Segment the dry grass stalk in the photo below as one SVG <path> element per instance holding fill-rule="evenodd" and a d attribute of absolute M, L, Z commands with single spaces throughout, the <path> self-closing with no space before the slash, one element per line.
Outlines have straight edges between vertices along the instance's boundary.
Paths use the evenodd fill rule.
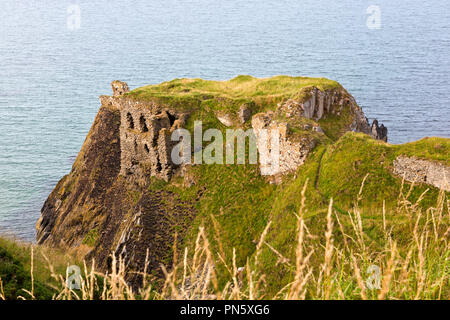
<path fill-rule="evenodd" d="M 449 202 L 444 192 L 440 193 L 435 206 L 424 211 L 419 204 L 424 197 L 424 193 L 413 203 L 409 200 L 411 187 L 406 195 L 400 194 L 396 211 L 391 214 L 384 204 L 379 216 L 381 233 L 377 244 L 364 229 L 364 210 L 359 207 L 367 174 L 361 185 L 357 200 L 352 210 L 348 211 L 348 218 L 333 212 L 333 200 L 329 202 L 324 225 L 320 232 L 324 237 L 313 234 L 314 228 L 306 228 L 309 221 L 305 216 L 306 182 L 302 190 L 300 206 L 296 219 L 295 249 L 292 254 L 288 254 L 269 241 L 272 223 L 268 222 L 257 242 L 255 252 L 245 259 L 238 259 L 235 247 L 230 249 L 232 256 L 227 258 L 220 234 L 220 226 L 212 215 L 217 252 L 212 249 L 204 226 L 199 227 L 193 250 L 185 246 L 182 258 L 178 256 L 177 239 L 174 244 L 174 255 L 170 268 L 161 266 L 164 277 L 164 283 L 156 290 L 148 280 L 148 262 L 151 253 L 147 250 L 141 288 L 137 292 L 126 281 L 126 264 L 122 258 L 111 255 L 112 267 L 109 273 L 103 274 L 95 271 L 94 261 L 88 266 L 85 262 L 80 291 L 69 289 L 65 282 L 68 277 L 57 274 L 46 255 L 41 252 L 48 264 L 49 273 L 56 282 L 54 299 L 103 299 L 107 300 L 136 299 L 260 299 L 264 298 L 299 299 L 311 298 L 318 299 L 434 299 L 449 298 L 450 217 Z M 268 295 L 263 250 L 275 256 L 276 262 L 272 268 L 286 268 L 292 277 L 276 294 Z M 384 271 L 381 275 L 381 288 L 377 290 L 367 290 L 363 271 L 373 264 L 383 267 Z M 402 234 L 401 242 L 396 242 L 396 233 L 404 227 L 387 222 L 394 217 L 408 222 L 410 229 Z M 34 277 L 35 251 L 31 247 L 31 289 L 24 291 L 33 299 L 35 294 Z M 0 278 L 0 299 L 5 299 L 4 284 Z M 246 261 L 245 267 L 238 267 L 237 261 Z M 223 266 L 224 274 L 218 274 L 218 265 Z M 336 236 L 340 233 L 343 240 L 338 242 Z M 334 218 L 339 226 L 335 231 Z"/>

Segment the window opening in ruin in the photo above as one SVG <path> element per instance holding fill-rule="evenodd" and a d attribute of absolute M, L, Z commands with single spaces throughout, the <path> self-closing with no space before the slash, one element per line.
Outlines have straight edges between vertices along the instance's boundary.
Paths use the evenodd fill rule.
<path fill-rule="evenodd" d="M 155 132 L 153 136 L 152 143 L 152 147 L 155 148 L 157 147 L 158 133 Z"/>
<path fill-rule="evenodd" d="M 141 131 L 144 132 L 148 132 L 148 128 L 146 124 L 145 118 L 142 114 L 140 117 L 140 121 Z"/>
<path fill-rule="evenodd" d="M 167 113 L 170 123 L 171 128 L 174 123 L 176 119 L 176 117 L 168 112 Z"/>
<path fill-rule="evenodd" d="M 134 123 L 133 118 L 130 112 L 129 114 L 128 112 L 127 117 L 128 125 L 129 129 L 134 129 Z"/>

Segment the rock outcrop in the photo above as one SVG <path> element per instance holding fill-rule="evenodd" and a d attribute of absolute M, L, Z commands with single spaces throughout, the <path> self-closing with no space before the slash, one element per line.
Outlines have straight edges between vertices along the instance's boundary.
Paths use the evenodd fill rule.
<path fill-rule="evenodd" d="M 228 127 L 232 127 L 234 124 L 233 118 L 230 114 L 223 112 L 217 112 L 216 115 L 217 119 L 225 126 Z"/>
<path fill-rule="evenodd" d="M 405 179 L 407 181 L 417 183 L 423 183 L 428 184 L 446 191 L 450 191 L 450 167 L 438 162 L 420 159 L 415 157 L 399 156 L 394 161 L 394 173 Z"/>
<path fill-rule="evenodd" d="M 37 233 L 36 237 L 37 243 L 63 247 L 74 247 L 82 244 L 83 237 L 90 230 L 97 228 L 101 223 L 100 208 L 108 202 L 109 195 L 107 191 L 111 189 L 116 182 L 120 171 L 120 112 L 116 109 L 103 105 L 99 110 L 91 129 L 77 157 L 70 173 L 60 180 L 44 204 L 41 210 L 41 216 L 36 225 Z M 87 214 L 92 215 L 88 219 Z"/>
<path fill-rule="evenodd" d="M 240 109 L 239 107 L 238 117 L 241 124 L 243 124 L 248 121 L 251 117 L 252 113 L 250 108 L 244 104 L 245 105 L 241 105 Z"/>
<path fill-rule="evenodd" d="M 124 94 L 129 92 L 129 88 L 127 84 L 127 83 L 121 81 L 115 80 L 116 81 L 112 81 L 111 86 L 113 91 L 113 95 L 114 97 L 123 95 Z"/>
<path fill-rule="evenodd" d="M 271 167 L 271 160 L 260 154 L 260 170 L 262 174 L 276 177 L 294 171 L 303 164 L 318 143 L 328 143 L 337 139 L 348 131 L 362 132 L 384 141 L 386 137 L 386 130 L 376 122 L 371 126 L 351 95 L 335 82 L 322 79 L 309 80 L 329 88 L 322 90 L 308 84 L 297 89 L 297 84 L 303 84 L 305 78 L 293 78 L 292 90 L 281 93 L 269 91 L 266 96 L 250 94 L 246 97 L 231 90 L 225 95 L 216 95 L 216 91 L 192 92 L 195 88 L 183 86 L 197 80 L 181 79 L 179 83 L 170 82 L 129 91 L 128 84 L 118 81 L 112 81 L 113 96 L 100 96 L 101 107 L 70 173 L 61 179 L 46 201 L 41 211 L 41 217 L 37 223 L 37 243 L 66 248 L 86 248 L 88 258 L 95 258 L 99 268 L 105 270 L 110 268 L 109 254 L 114 253 L 126 259 L 129 271 L 141 272 L 145 259 L 147 249 L 151 251 L 149 271 L 160 272 L 159 264 L 170 262 L 175 234 L 182 240 L 196 215 L 203 190 L 199 187 L 198 192 L 185 196 L 170 189 L 158 188 L 159 183 L 172 183 L 175 177 L 184 177 L 184 183 L 176 183 L 184 188 L 195 186 L 197 177 L 190 172 L 191 166 L 173 164 L 171 158 L 174 142 L 170 139 L 174 129 L 190 127 L 194 115 L 206 116 L 208 124 L 216 124 L 216 118 L 228 128 L 254 129 L 259 150 L 272 144 L 264 140 L 260 130 L 265 130 L 269 137 L 273 131 L 279 132 L 279 167 Z M 228 82 L 238 87 L 244 81 L 251 83 L 271 80 L 248 77 L 239 77 Z M 253 167 L 256 175 L 258 167 Z"/>
<path fill-rule="evenodd" d="M 290 99 L 278 105 L 277 112 L 283 114 L 288 118 L 295 117 L 303 117 L 307 119 L 311 119 L 318 121 L 329 116 L 343 116 L 345 112 L 349 112 L 351 120 L 343 130 L 347 131 L 362 132 L 371 135 L 373 138 L 387 141 L 387 129 L 383 126 L 378 128 L 378 122 L 376 119 L 371 126 L 368 120 L 361 109 L 357 104 L 355 100 L 346 90 L 342 89 L 322 91 L 317 88 L 313 87 L 304 90 L 302 99 Z"/>
<path fill-rule="evenodd" d="M 258 143 L 259 150 L 268 141 L 259 133 L 262 128 L 270 131 L 279 130 L 280 134 L 278 165 L 274 166 L 274 159 L 270 159 L 270 153 L 260 153 L 261 171 L 262 175 L 277 175 L 295 171 L 306 159 L 308 155 L 315 147 L 320 140 L 321 135 L 315 135 L 311 132 L 321 133 L 324 138 L 326 134 L 319 124 L 321 120 L 333 117 L 338 119 L 332 125 L 338 128 L 341 133 L 348 131 L 361 132 L 370 135 L 375 139 L 387 141 L 387 129 L 383 125 L 379 126 L 376 119 L 370 127 L 368 120 L 354 98 L 343 89 L 323 91 L 313 87 L 302 90 L 300 99 L 289 99 L 278 104 L 275 112 L 271 111 L 253 116 L 252 124 Z M 302 133 L 296 134 L 290 127 L 300 129 Z M 302 121 L 303 118 L 311 121 Z"/>
<path fill-rule="evenodd" d="M 373 138 L 387 142 L 387 129 L 382 123 L 380 127 L 378 124 L 378 121 L 375 119 L 372 124 L 370 134 Z"/>

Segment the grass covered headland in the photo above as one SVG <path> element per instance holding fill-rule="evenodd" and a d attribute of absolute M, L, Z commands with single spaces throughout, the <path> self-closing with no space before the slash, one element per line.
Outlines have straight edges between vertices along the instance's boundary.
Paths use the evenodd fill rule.
<path fill-rule="evenodd" d="M 430 183 L 435 176 L 422 177 L 414 182 L 397 173 L 395 162 L 401 157 L 426 161 L 438 168 L 450 166 L 450 138 L 428 138 L 401 145 L 393 145 L 373 138 L 353 125 L 359 108 L 337 82 L 325 79 L 295 78 L 282 76 L 266 79 L 240 76 L 228 81 L 207 81 L 199 79 L 180 79 L 136 89 L 113 99 L 113 104 L 103 105 L 70 174 L 60 181 L 44 205 L 43 217 L 39 223 L 40 244 L 32 246 L 0 238 L 0 299 L 352 299 L 450 299 L 450 223 L 449 192 Z M 276 182 L 262 175 L 258 164 L 205 164 L 186 167 L 181 175 L 177 170 L 166 180 L 147 174 L 144 169 L 125 175 L 121 174 L 121 151 L 119 142 L 122 138 L 121 113 L 114 104 L 127 106 L 132 101 L 143 102 L 138 107 L 145 111 L 147 103 L 167 108 L 174 116 L 178 111 L 190 113 L 184 127 L 191 131 L 193 120 L 203 120 L 205 128 L 227 129 L 217 118 L 218 111 L 233 115 L 245 104 L 254 115 L 273 111 L 272 121 L 288 123 L 288 138 L 295 142 L 304 139 L 315 142 L 301 165 L 277 178 Z M 312 89 L 322 92 L 333 98 L 335 89 L 343 94 L 320 116 L 305 117 L 296 113 L 296 106 L 311 100 Z M 66 285 L 67 265 L 79 265 L 81 272 L 81 288 L 70 290 Z M 250 129 L 251 118 L 240 123 L 236 117 L 231 125 Z M 146 138 L 152 130 L 148 125 L 146 133 L 136 132 Z"/>

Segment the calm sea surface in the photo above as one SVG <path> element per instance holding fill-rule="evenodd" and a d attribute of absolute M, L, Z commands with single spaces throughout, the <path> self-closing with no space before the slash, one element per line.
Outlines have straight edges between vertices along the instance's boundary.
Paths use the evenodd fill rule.
<path fill-rule="evenodd" d="M 432 0 L 389 1 L 261 0 L 201 0 L 127 1 L 1 0 L 0 21 L 0 230 L 28 240 L 34 240 L 34 226 L 43 202 L 58 180 L 69 171 L 99 108 L 98 95 L 111 93 L 110 82 L 115 79 L 127 81 L 131 88 L 181 77 L 200 77 L 210 79 L 228 79 L 240 74 L 264 77 L 281 74 L 326 77 L 337 80 L 353 94 L 369 118 L 377 118 L 388 126 L 390 143 L 401 143 L 429 136 L 450 136 L 450 1 Z M 377 20 L 377 13 L 366 14 L 371 5 L 378 5 L 381 20 Z"/>

